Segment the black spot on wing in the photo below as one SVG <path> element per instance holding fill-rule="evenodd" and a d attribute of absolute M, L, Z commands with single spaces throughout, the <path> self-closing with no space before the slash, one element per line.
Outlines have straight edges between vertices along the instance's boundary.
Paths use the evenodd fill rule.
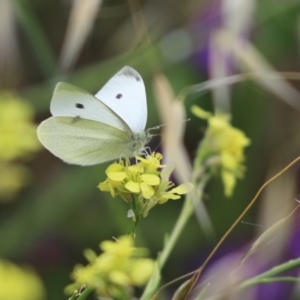
<path fill-rule="evenodd" d="M 83 109 L 84 109 L 84 105 L 80 103 L 76 103 L 76 108 Z"/>
<path fill-rule="evenodd" d="M 120 75 L 129 77 L 133 78 L 137 81 L 141 81 L 141 78 L 139 74 L 132 69 L 130 68 L 125 68 L 120 74 Z"/>
<path fill-rule="evenodd" d="M 121 94 L 117 94 L 116 97 L 117 99 L 121 99 L 123 95 Z"/>

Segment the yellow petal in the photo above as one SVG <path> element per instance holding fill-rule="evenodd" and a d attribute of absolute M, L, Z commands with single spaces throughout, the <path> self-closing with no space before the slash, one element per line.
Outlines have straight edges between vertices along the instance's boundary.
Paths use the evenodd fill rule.
<path fill-rule="evenodd" d="M 149 185 L 156 186 L 160 184 L 160 179 L 157 175 L 149 174 L 144 174 L 140 176 L 142 181 Z"/>
<path fill-rule="evenodd" d="M 146 283 L 152 274 L 154 270 L 154 264 L 153 260 L 149 259 L 138 259 L 140 260 L 136 261 L 131 271 L 130 277 L 131 277 L 132 282 L 137 285 L 142 285 Z"/>
<path fill-rule="evenodd" d="M 137 156 L 137 160 L 141 162 L 142 165 L 147 165 L 155 169 L 163 167 L 164 166 L 160 164 L 160 162 L 162 159 L 162 154 L 157 152 L 152 152 L 150 156 L 149 154 L 146 158 L 143 158 L 139 156 Z"/>
<path fill-rule="evenodd" d="M 131 173 L 134 175 L 138 173 L 143 173 L 144 169 L 144 168 L 139 165 L 135 164 L 137 165 L 132 165 L 128 167 L 128 169 L 130 172 Z"/>
<path fill-rule="evenodd" d="M 167 193 L 162 196 L 162 199 L 159 200 L 159 204 L 160 204 L 164 203 L 170 199 L 172 200 L 176 200 L 181 198 L 181 196 L 171 193 Z"/>
<path fill-rule="evenodd" d="M 116 195 L 115 188 L 114 190 L 114 185 L 108 180 L 107 180 L 103 182 L 98 185 L 98 188 L 102 191 L 106 192 L 110 192 L 112 197 L 115 197 Z M 117 184 L 116 186 L 118 186 Z"/>
<path fill-rule="evenodd" d="M 91 263 L 92 263 L 96 260 L 97 256 L 97 254 L 91 249 L 85 249 L 84 251 L 84 255 L 87 260 Z"/>
<path fill-rule="evenodd" d="M 120 164 L 116 163 L 112 163 L 114 164 L 109 165 L 105 172 L 106 172 L 106 174 L 109 172 L 120 172 L 124 170 L 124 167 Z"/>
<path fill-rule="evenodd" d="M 132 253 L 134 249 L 134 242 L 132 237 L 130 236 L 122 236 L 117 239 L 117 242 L 115 242 L 107 240 L 100 243 L 100 248 L 105 252 L 110 253 L 108 254 L 121 255 L 130 256 Z"/>
<path fill-rule="evenodd" d="M 133 193 L 139 193 L 140 191 L 140 184 L 137 182 L 130 181 L 125 184 L 125 188 L 129 191 Z"/>
<path fill-rule="evenodd" d="M 188 182 L 189 183 L 185 183 L 180 185 L 175 188 L 172 189 L 168 192 L 175 193 L 181 195 L 185 194 L 189 192 L 194 188 L 193 184 L 192 184 Z"/>
<path fill-rule="evenodd" d="M 109 278 L 112 283 L 123 286 L 128 286 L 130 282 L 130 279 L 128 277 L 126 273 L 121 271 L 116 270 L 109 273 Z"/>
<path fill-rule="evenodd" d="M 198 117 L 202 119 L 209 119 L 212 115 L 211 113 L 206 111 L 195 105 L 194 104 L 191 108 L 192 113 Z"/>
<path fill-rule="evenodd" d="M 232 195 L 233 191 L 236 181 L 236 177 L 232 173 L 225 170 L 224 169 L 221 173 L 221 175 L 224 187 L 224 194 L 228 197 L 230 197 Z"/>
<path fill-rule="evenodd" d="M 101 182 L 98 186 L 98 188 L 102 191 L 106 191 L 106 192 L 110 191 L 109 185 L 108 181 L 103 181 L 105 182 Z"/>
<path fill-rule="evenodd" d="M 119 182 L 124 180 L 127 176 L 126 172 L 123 171 L 123 166 L 122 166 L 118 164 L 112 164 L 107 168 L 106 173 L 109 179 L 110 178 L 112 180 L 117 181 Z"/>
<path fill-rule="evenodd" d="M 222 153 L 221 154 L 221 161 L 222 165 L 224 168 L 233 170 L 236 169 L 239 164 L 239 161 L 235 158 L 237 157 L 230 154 L 231 153 L 224 152 Z"/>
<path fill-rule="evenodd" d="M 153 187 L 145 183 L 141 183 L 140 186 L 142 193 L 143 197 L 146 199 L 150 199 L 154 194 L 155 193 Z"/>

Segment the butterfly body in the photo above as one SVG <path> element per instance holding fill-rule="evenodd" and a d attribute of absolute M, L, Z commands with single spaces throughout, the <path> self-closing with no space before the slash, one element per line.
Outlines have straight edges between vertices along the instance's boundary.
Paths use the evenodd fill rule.
<path fill-rule="evenodd" d="M 56 156 L 68 163 L 82 165 L 92 165 L 124 157 L 131 157 L 142 153 L 151 136 L 148 131 L 144 131 L 147 118 L 147 110 L 145 88 L 141 77 L 138 72 L 129 67 L 124 67 L 108 81 L 106 85 L 94 96 L 76 87 L 66 83 L 58 83 L 54 92 L 50 107 L 50 110 L 53 116 L 42 122 L 38 128 L 38 138 L 45 147 Z"/>

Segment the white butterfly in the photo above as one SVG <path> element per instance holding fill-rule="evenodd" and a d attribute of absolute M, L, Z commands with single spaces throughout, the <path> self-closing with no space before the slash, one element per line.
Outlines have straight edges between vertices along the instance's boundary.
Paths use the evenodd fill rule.
<path fill-rule="evenodd" d="M 108 161 L 122 157 L 131 157 L 141 153 L 144 149 L 151 136 L 148 131 L 144 131 L 147 119 L 147 108 L 145 88 L 143 81 L 139 73 L 131 67 L 125 66 L 109 80 L 99 92 L 94 96 L 85 91 L 66 83 L 58 83 L 55 89 L 50 106 L 50 110 L 53 116 L 41 123 L 37 130 L 37 134 L 40 141 L 45 147 L 56 156 L 68 163 L 80 165 L 93 165 Z"/>

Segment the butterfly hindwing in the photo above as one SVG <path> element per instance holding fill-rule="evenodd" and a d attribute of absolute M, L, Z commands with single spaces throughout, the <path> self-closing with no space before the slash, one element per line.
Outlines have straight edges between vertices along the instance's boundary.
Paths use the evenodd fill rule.
<path fill-rule="evenodd" d="M 93 165 L 119 158 L 129 151 L 128 146 L 130 143 L 131 137 L 125 132 L 105 124 L 98 122 L 79 118 L 65 117 L 51 117 L 40 124 L 38 131 L 38 136 L 43 145 L 48 149 L 56 156 L 68 163 L 80 165 Z"/>

